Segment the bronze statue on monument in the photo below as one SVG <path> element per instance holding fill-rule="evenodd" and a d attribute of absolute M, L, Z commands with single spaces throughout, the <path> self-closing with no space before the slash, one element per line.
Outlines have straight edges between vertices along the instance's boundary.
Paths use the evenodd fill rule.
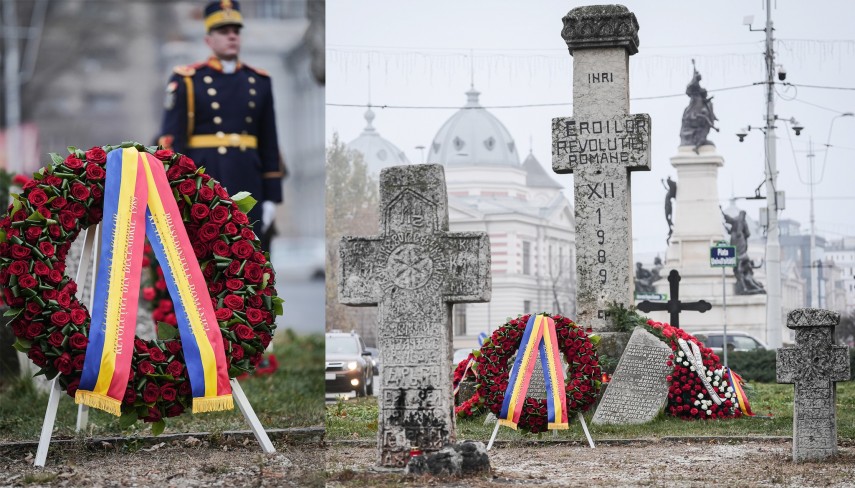
<path fill-rule="evenodd" d="M 748 246 L 748 239 L 751 235 L 747 222 L 745 210 L 741 210 L 736 218 L 728 215 L 722 210 L 722 214 L 725 220 L 725 227 L 730 235 L 730 244 L 736 248 L 737 261 L 737 265 L 734 269 L 734 274 L 737 280 L 735 294 L 742 295 L 765 294 L 766 292 L 762 284 L 755 280 L 754 276 L 753 269 L 757 268 L 747 254 Z"/>
<path fill-rule="evenodd" d="M 707 97 L 707 90 L 700 86 L 701 74 L 695 69 L 695 62 L 693 58 L 693 76 L 685 91 L 690 99 L 689 105 L 684 110 L 680 135 L 682 146 L 693 146 L 696 154 L 702 145 L 715 145 L 707 139 L 710 129 L 719 130 L 715 125 L 716 118 L 711 101 L 713 97 Z"/>

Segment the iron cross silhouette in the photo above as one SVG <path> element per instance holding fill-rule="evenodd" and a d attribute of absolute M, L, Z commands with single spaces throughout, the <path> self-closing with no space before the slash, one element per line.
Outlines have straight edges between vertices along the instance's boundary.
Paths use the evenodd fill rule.
<path fill-rule="evenodd" d="M 644 312 L 661 311 L 668 311 L 670 314 L 670 325 L 680 328 L 679 315 L 681 311 L 697 311 L 703 313 L 711 309 L 712 305 L 708 302 L 701 300 L 694 302 L 681 302 L 679 299 L 679 283 L 681 278 L 677 270 L 671 270 L 669 274 L 668 279 L 670 290 L 670 300 L 664 303 L 658 302 L 642 301 L 637 305 L 637 309 Z"/>

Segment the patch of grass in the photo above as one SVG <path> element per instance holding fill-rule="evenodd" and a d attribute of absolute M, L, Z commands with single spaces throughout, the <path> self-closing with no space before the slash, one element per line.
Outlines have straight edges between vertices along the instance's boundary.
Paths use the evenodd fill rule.
<path fill-rule="evenodd" d="M 273 352 L 279 361 L 279 369 L 272 375 L 242 379 L 241 385 L 262 424 L 267 428 L 306 427 L 322 425 L 324 418 L 324 337 L 320 334 L 300 336 L 287 329 L 279 331 L 274 340 Z M 38 440 L 49 395 L 37 390 L 29 380 L 23 379 L 15 382 L 0 394 L 0 441 Z M 233 411 L 193 415 L 188 412 L 180 416 L 167 419 L 166 433 L 210 431 L 245 430 L 249 427 L 236 405 Z M 124 431 L 120 428 L 118 418 L 90 408 L 89 425 L 85 435 L 96 436 L 150 434 L 150 426 L 140 421 Z M 60 400 L 53 438 L 75 437 L 77 406 L 69 396 L 63 395 Z"/>
<path fill-rule="evenodd" d="M 758 383 L 751 386 L 748 392 L 752 408 L 757 417 L 744 417 L 730 420 L 688 421 L 661 415 L 648 424 L 635 426 L 592 425 L 590 421 L 592 411 L 585 416 L 593 439 L 620 438 L 630 439 L 641 438 L 657 438 L 673 436 L 695 437 L 702 436 L 792 436 L 794 386 L 786 384 L 770 384 Z M 376 398 L 370 397 L 328 405 L 326 409 L 326 435 L 328 440 L 353 439 L 374 439 L 377 432 L 378 407 Z M 837 383 L 837 415 L 838 435 L 841 440 L 855 441 L 855 381 Z M 500 429 L 497 439 L 515 441 L 539 439 L 585 440 L 584 434 L 574 417 L 569 429 L 557 433 L 525 434 L 505 428 Z M 484 425 L 485 415 L 457 420 L 458 438 L 465 439 L 488 441 L 495 424 Z"/>

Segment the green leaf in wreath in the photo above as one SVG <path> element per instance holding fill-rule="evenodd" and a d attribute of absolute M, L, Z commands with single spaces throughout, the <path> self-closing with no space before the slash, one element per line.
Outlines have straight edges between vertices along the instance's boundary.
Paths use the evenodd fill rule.
<path fill-rule="evenodd" d="M 8 310 L 2 315 L 5 317 L 10 317 L 14 318 L 18 316 L 21 312 L 23 312 L 24 308 L 12 308 Z"/>
<path fill-rule="evenodd" d="M 57 164 L 61 164 L 64 162 L 64 158 L 59 155 L 56 153 L 50 153 L 49 155 L 53 163 Z"/>
<path fill-rule="evenodd" d="M 160 340 L 168 340 L 175 339 L 178 335 L 178 329 L 174 326 L 170 324 L 163 322 L 157 322 L 157 338 Z"/>
<path fill-rule="evenodd" d="M 283 315 L 283 308 L 282 304 L 284 303 L 284 299 L 281 298 L 277 296 L 276 297 L 272 297 L 273 301 L 273 311 L 274 315 L 280 316 Z"/>
<path fill-rule="evenodd" d="M 592 344 L 595 346 L 600 342 L 601 338 L 601 336 L 597 335 L 590 335 L 589 338 Z"/>
<path fill-rule="evenodd" d="M 249 213 L 252 208 L 257 204 L 257 200 L 253 198 L 249 192 L 243 191 L 232 196 L 232 200 L 238 205 L 239 210 L 245 213 Z"/>
<path fill-rule="evenodd" d="M 172 375 L 164 374 L 146 374 L 145 376 L 149 378 L 154 379 L 169 381 L 174 381 L 174 377 Z"/>
<path fill-rule="evenodd" d="M 29 341 L 18 338 L 16 342 L 13 344 L 13 348 L 20 352 L 25 353 L 29 351 L 31 347 L 31 342 Z"/>
<path fill-rule="evenodd" d="M 12 215 L 21 209 L 22 205 L 19 194 L 11 193 L 10 192 L 10 196 L 12 199 L 12 209 L 9 215 Z"/>
<path fill-rule="evenodd" d="M 122 413 L 119 420 L 120 428 L 123 429 L 127 429 L 133 425 L 138 420 L 138 416 L 135 410 L 132 409 Z"/>
<path fill-rule="evenodd" d="M 67 149 L 70 155 L 75 155 L 78 150 L 76 147 L 72 146 L 68 146 Z"/>

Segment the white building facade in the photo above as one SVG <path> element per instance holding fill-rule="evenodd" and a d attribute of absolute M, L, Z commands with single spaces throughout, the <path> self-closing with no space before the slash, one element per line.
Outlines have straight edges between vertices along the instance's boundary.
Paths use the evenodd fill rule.
<path fill-rule="evenodd" d="M 530 312 L 560 313 L 573 318 L 575 311 L 575 236 L 572 206 L 560 187 L 531 153 L 521 164 L 517 145 L 503 124 L 479 104 L 479 92 L 471 88 L 467 93 L 467 103 L 442 125 L 430 144 L 428 162 L 444 165 L 449 197 L 450 227 L 452 231 L 480 231 L 489 234 L 491 244 L 492 300 L 486 304 L 455 304 L 453 315 L 455 348 L 476 347 L 479 333 L 490 332 L 505 322 L 507 318 Z"/>

